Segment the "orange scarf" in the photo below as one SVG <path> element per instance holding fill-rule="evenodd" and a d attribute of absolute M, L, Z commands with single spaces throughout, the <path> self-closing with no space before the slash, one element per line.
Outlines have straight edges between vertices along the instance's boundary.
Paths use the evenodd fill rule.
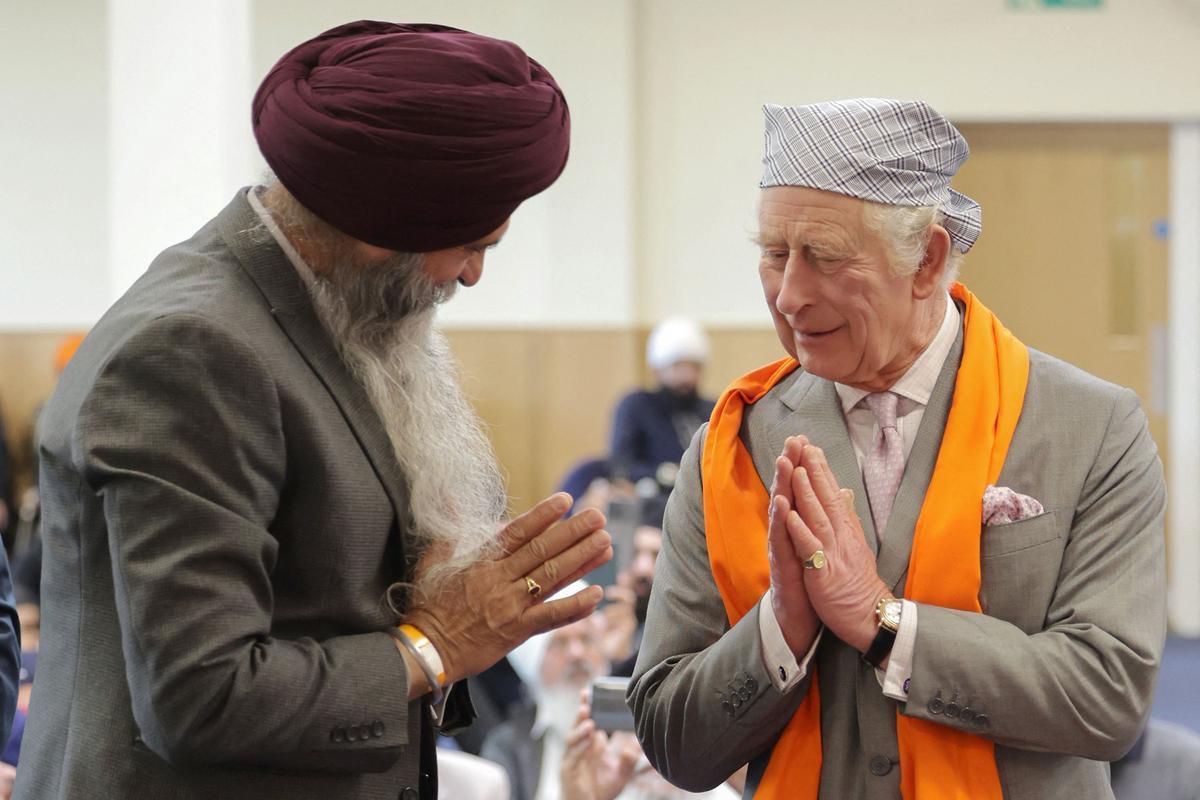
<path fill-rule="evenodd" d="M 951 407 L 935 467 L 916 526 L 904 597 L 917 602 L 979 613 L 981 504 L 986 486 L 998 480 L 1022 408 L 1029 370 L 1028 350 L 962 284 L 954 284 L 950 295 L 964 304 L 964 344 Z M 744 407 L 754 403 L 800 365 L 790 358 L 767 365 L 733 382 L 717 403 L 708 429 L 701 464 L 706 532 L 711 567 L 731 625 L 750 611 L 769 586 L 766 533 L 769 498 L 739 434 Z M 992 741 L 942 725 L 897 714 L 902 796 L 907 800 L 998 800 L 1002 797 Z M 814 669 L 808 693 L 779 738 L 754 797 L 816 799 L 819 789 L 821 760 L 820 697 Z"/>

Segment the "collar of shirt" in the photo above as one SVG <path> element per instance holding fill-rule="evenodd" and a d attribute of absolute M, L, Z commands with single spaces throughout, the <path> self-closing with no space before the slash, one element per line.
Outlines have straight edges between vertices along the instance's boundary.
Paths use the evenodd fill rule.
<path fill-rule="evenodd" d="M 307 288 L 311 289 L 316 279 L 313 272 L 303 259 L 263 204 L 258 194 L 264 187 L 256 186 L 249 189 L 246 196 L 249 203 L 302 279 Z"/>
<path fill-rule="evenodd" d="M 961 316 L 952 298 L 947 294 L 946 308 L 940 328 L 931 341 L 905 373 L 889 390 L 919 406 L 927 404 L 945 361 L 954 343 Z M 848 414 L 870 391 L 835 382 L 835 388 L 841 402 L 843 413 Z"/>

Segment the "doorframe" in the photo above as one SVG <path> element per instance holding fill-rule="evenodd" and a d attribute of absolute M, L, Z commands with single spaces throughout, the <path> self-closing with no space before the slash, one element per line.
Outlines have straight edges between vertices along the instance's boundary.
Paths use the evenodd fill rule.
<path fill-rule="evenodd" d="M 1169 263 L 1168 362 L 1168 450 L 1171 459 L 1168 514 L 1168 617 L 1175 634 L 1200 638 L 1200 121 L 1176 122 L 1170 126 L 1169 163 L 1170 199 L 1168 233 Z"/>

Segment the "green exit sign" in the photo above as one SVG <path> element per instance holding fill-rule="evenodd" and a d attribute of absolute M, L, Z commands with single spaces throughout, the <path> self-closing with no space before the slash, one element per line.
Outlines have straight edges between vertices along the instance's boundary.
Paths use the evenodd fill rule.
<path fill-rule="evenodd" d="M 1017 9 L 1100 9 L 1103 5 L 1103 0 L 1008 0 L 1009 7 Z"/>

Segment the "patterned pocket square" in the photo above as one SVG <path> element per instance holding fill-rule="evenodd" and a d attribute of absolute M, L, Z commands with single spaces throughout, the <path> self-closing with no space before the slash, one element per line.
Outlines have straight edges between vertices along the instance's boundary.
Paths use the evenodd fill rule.
<path fill-rule="evenodd" d="M 1029 519 L 1044 514 L 1045 510 L 1041 503 L 1032 497 L 1020 494 L 1007 487 L 1000 487 L 991 484 L 986 489 L 983 499 L 982 516 L 982 525 L 987 526 L 1004 525 Z"/>

